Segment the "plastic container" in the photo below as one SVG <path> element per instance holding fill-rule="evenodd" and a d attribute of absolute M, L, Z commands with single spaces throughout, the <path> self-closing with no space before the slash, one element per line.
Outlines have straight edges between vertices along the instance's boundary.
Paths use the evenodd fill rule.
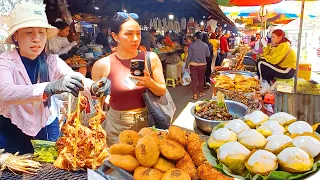
<path fill-rule="evenodd" d="M 311 72 L 312 74 L 311 68 L 312 70 L 312 65 L 310 63 L 304 62 L 299 64 L 298 78 L 301 78 L 307 80 L 305 81 L 310 81 L 311 77 Z"/>
<path fill-rule="evenodd" d="M 92 44 L 88 45 L 88 50 L 90 54 L 90 52 L 93 53 L 94 58 L 98 58 L 98 57 L 103 55 L 103 45 L 95 44 Z"/>

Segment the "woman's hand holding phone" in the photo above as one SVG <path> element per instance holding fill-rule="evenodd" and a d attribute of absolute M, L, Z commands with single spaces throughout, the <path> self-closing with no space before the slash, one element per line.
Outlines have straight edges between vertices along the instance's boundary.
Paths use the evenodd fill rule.
<path fill-rule="evenodd" d="M 150 87 L 152 85 L 153 81 L 151 77 L 149 72 L 145 70 L 143 72 L 144 76 L 135 76 L 131 75 L 131 78 L 135 79 L 139 81 L 137 84 L 137 86 L 143 86 Z"/>

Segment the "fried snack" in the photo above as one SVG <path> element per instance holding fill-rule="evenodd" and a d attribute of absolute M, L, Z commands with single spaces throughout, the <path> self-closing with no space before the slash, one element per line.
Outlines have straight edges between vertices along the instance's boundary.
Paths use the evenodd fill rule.
<path fill-rule="evenodd" d="M 160 142 L 160 148 L 162 155 L 171 160 L 178 160 L 182 158 L 186 153 L 186 152 L 183 146 L 176 142 L 171 140 L 165 140 Z"/>
<path fill-rule="evenodd" d="M 176 169 L 172 169 L 166 172 L 161 179 L 162 180 L 191 180 L 191 178 L 189 174 L 184 171 L 180 169 L 174 168 Z"/>
<path fill-rule="evenodd" d="M 193 162 L 189 154 L 187 152 L 184 157 L 179 160 L 176 165 L 177 168 L 182 170 L 188 173 L 192 179 L 198 179 L 197 176 L 197 170 L 194 163 Z"/>
<path fill-rule="evenodd" d="M 63 134 L 63 136 L 59 138 L 56 144 L 58 151 L 59 155 L 54 164 L 55 167 L 66 170 L 76 170 L 82 168 L 86 168 L 95 169 L 100 166 L 103 162 L 108 156 L 106 140 L 106 133 L 101 124 L 105 118 L 105 115 L 102 111 L 100 107 L 96 106 L 97 114 L 89 120 L 89 127 L 84 126 L 77 121 L 78 119 L 77 115 L 86 108 L 88 102 L 87 98 L 83 96 L 79 96 L 78 105 L 77 110 L 70 114 L 66 123 L 62 126 L 61 131 Z"/>
<path fill-rule="evenodd" d="M 165 173 L 166 172 L 170 170 L 171 169 L 175 168 L 175 164 L 171 161 L 165 158 L 161 157 L 159 157 L 158 162 L 157 160 L 156 164 L 153 165 L 153 168 L 160 170 L 160 171 Z"/>
<path fill-rule="evenodd" d="M 261 90 L 261 88 L 259 80 L 256 79 L 252 77 L 248 77 L 243 75 L 237 74 L 236 74 L 233 80 L 229 77 L 224 75 L 220 75 L 216 77 L 215 78 L 215 87 L 216 87 L 228 90 L 234 90 L 244 92 L 253 92 Z"/>
<path fill-rule="evenodd" d="M 113 145 L 112 145 L 109 150 L 111 154 L 126 155 L 130 155 L 135 156 L 135 147 L 132 145 L 131 145 L 124 143 L 118 143 Z"/>
<path fill-rule="evenodd" d="M 159 157 L 160 153 L 158 142 L 154 141 L 154 139 L 152 136 L 148 135 L 140 139 L 139 140 L 136 147 L 135 148 L 135 154 L 138 161 L 142 166 L 146 167 L 150 167 L 156 163 Z"/>
<path fill-rule="evenodd" d="M 233 83 L 239 83 L 243 81 L 245 81 L 245 80 L 244 76 L 240 75 L 241 74 L 236 74 L 236 75 L 233 81 L 235 82 Z"/>
<path fill-rule="evenodd" d="M 159 145 L 160 145 L 159 142 L 160 144 L 158 137 L 157 132 L 152 129 L 148 127 L 144 127 L 146 128 L 142 128 L 138 133 L 140 138 L 145 137 L 143 136 L 149 135 L 153 137 L 154 139 L 158 144 Z"/>
<path fill-rule="evenodd" d="M 139 167 L 134 171 L 134 175 L 133 175 L 135 180 L 160 180 L 163 175 L 164 174 L 160 171 L 156 169 L 151 168 Z"/>
<path fill-rule="evenodd" d="M 207 162 L 198 167 L 198 175 L 200 179 L 205 180 L 232 180 L 233 178 L 228 177 L 224 175 L 218 171 L 208 163 Z"/>
<path fill-rule="evenodd" d="M 184 147 L 186 147 L 187 142 L 186 137 L 186 131 L 185 131 L 178 127 L 174 126 L 170 126 L 169 129 L 169 138 L 174 141 L 179 143 L 180 144 Z"/>
<path fill-rule="evenodd" d="M 84 59 L 79 56 L 74 55 L 74 56 L 70 58 L 65 61 L 68 65 L 74 66 L 78 65 L 76 66 L 86 66 L 87 64 L 87 63 Z"/>
<path fill-rule="evenodd" d="M 147 135 L 149 135 L 153 136 L 153 135 L 157 136 L 157 132 L 152 129 L 148 127 L 144 127 L 146 128 L 142 128 L 138 133 L 140 137 L 141 138 Z"/>
<path fill-rule="evenodd" d="M 202 147 L 203 141 L 201 140 L 199 135 L 195 133 L 189 133 L 187 139 L 187 150 L 192 159 L 196 166 L 199 166 L 203 164 L 206 160 L 202 151 Z"/>
<path fill-rule="evenodd" d="M 126 130 L 122 131 L 119 135 L 119 142 L 124 143 L 131 145 L 137 146 L 136 145 L 139 139 L 139 137 L 138 133 L 132 130 Z"/>
<path fill-rule="evenodd" d="M 168 132 L 164 131 L 158 131 L 158 139 L 161 143 L 162 140 L 169 140 Z"/>
<path fill-rule="evenodd" d="M 130 155 L 112 155 L 109 157 L 109 161 L 115 166 L 131 172 L 135 170 L 136 168 L 140 166 L 139 162 L 137 160 L 134 156 Z"/>

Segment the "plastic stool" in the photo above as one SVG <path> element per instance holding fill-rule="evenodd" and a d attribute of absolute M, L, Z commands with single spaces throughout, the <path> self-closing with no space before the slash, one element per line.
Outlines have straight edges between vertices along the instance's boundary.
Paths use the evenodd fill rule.
<path fill-rule="evenodd" d="M 267 93 L 266 95 L 265 93 L 264 99 L 264 103 L 270 104 L 274 104 L 274 95 L 272 94 Z"/>
<path fill-rule="evenodd" d="M 176 79 L 171 78 L 167 78 L 166 81 L 166 86 L 170 86 L 174 88 L 175 88 L 176 85 L 175 80 Z"/>

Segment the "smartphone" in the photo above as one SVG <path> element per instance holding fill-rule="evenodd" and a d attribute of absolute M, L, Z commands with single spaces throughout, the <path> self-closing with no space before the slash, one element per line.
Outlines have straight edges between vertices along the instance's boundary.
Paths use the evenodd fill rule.
<path fill-rule="evenodd" d="M 145 68 L 145 64 L 144 60 L 131 60 L 130 63 L 130 69 L 131 75 L 136 76 L 144 76 L 144 72 L 143 72 Z"/>

